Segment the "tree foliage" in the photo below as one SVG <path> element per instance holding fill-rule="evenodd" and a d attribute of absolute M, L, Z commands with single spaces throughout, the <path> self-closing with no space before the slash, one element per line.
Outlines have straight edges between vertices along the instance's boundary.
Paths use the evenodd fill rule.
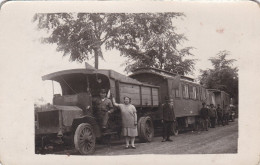
<path fill-rule="evenodd" d="M 154 50 L 155 49 L 148 50 L 144 53 L 141 54 L 146 54 L 146 56 L 141 56 L 143 57 L 138 59 L 140 60 L 136 60 L 132 63 L 131 64 L 131 60 L 126 61 L 127 66 L 125 70 L 129 72 L 138 68 L 147 67 L 152 67 L 172 72 L 176 72 L 182 75 L 190 73 L 194 70 L 195 59 L 183 59 L 188 55 L 192 55 L 190 52 L 191 47 L 187 47 L 179 51 L 177 50 L 174 52 L 177 54 L 168 54 L 163 50 L 159 55 L 159 52 Z"/>
<path fill-rule="evenodd" d="M 209 59 L 211 62 L 214 68 L 212 69 L 200 70 L 201 74 L 199 78 L 201 84 L 206 86 L 208 88 L 220 89 L 230 94 L 231 97 L 234 98 L 236 104 L 238 101 L 238 71 L 237 67 L 232 67 L 233 63 L 236 60 L 232 59 L 227 59 L 227 56 L 231 53 L 227 51 L 221 51 L 214 57 Z"/>
<path fill-rule="evenodd" d="M 165 14 L 159 13 L 161 14 L 136 14 L 132 18 L 134 23 L 130 29 L 139 29 L 139 35 L 144 36 L 141 40 L 136 39 L 135 35 L 126 35 L 123 42 L 130 46 L 125 46 L 125 44 L 119 44 L 117 45 L 122 54 L 130 59 L 126 61 L 127 64 L 126 71 L 131 71 L 137 68 L 144 67 L 152 67 L 182 74 L 191 72 L 194 68 L 195 60 L 193 59 L 183 59 L 187 56 L 191 56 L 192 54 L 190 51 L 194 48 L 188 47 L 182 49 L 178 49 L 178 45 L 187 39 L 184 34 L 180 34 L 176 32 L 176 28 L 173 23 L 173 14 Z M 180 16 L 185 16 L 183 15 L 177 15 Z M 149 16 L 147 20 L 147 15 Z M 149 23 L 152 22 L 153 24 Z"/>
<path fill-rule="evenodd" d="M 194 60 L 184 59 L 185 55 L 193 55 L 190 53 L 191 47 L 189 47 L 179 50 L 176 48 L 180 43 L 186 39 L 184 35 L 176 33 L 176 27 L 174 27 L 173 22 L 174 18 L 184 17 L 184 13 L 177 13 L 171 12 L 173 13 L 49 13 L 39 13 L 34 16 L 33 21 L 37 23 L 39 29 L 43 29 L 47 31 L 49 36 L 42 39 L 43 43 L 57 44 L 57 51 L 63 52 L 64 56 L 69 55 L 71 59 L 69 60 L 82 62 L 92 57 L 95 57 L 95 67 L 98 68 L 98 58 L 103 56 L 101 47 L 103 46 L 107 50 L 116 49 L 120 51 L 123 56 L 127 57 L 132 63 L 125 69 L 130 71 L 135 68 L 148 66 L 163 69 L 170 71 L 174 71 L 174 68 L 179 70 L 182 73 L 186 73 L 193 70 Z"/>

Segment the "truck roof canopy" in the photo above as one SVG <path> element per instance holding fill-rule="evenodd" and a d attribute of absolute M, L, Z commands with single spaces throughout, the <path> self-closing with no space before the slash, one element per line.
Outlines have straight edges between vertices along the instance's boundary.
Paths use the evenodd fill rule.
<path fill-rule="evenodd" d="M 117 80 L 121 82 L 129 83 L 138 85 L 142 85 L 143 84 L 148 86 L 152 86 L 154 85 L 145 84 L 138 81 L 134 79 L 127 76 L 121 74 L 117 72 L 112 70 L 98 69 L 99 70 L 93 69 L 71 69 L 69 70 L 65 70 L 56 72 L 42 76 L 42 80 L 53 80 L 59 82 L 60 80 L 60 78 L 66 77 L 72 75 L 70 76 L 77 74 L 84 74 L 88 75 L 101 74 L 106 76 L 111 79 Z M 153 86 L 156 87 L 158 86 Z"/>

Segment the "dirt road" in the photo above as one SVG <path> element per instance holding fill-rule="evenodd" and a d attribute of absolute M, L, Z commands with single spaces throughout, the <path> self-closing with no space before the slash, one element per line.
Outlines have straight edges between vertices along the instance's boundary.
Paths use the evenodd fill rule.
<path fill-rule="evenodd" d="M 124 139 L 119 140 L 115 140 L 111 142 L 111 146 L 103 145 L 96 145 L 96 151 L 94 155 L 116 155 L 153 154 L 207 154 L 230 153 L 237 153 L 238 131 L 238 124 L 237 120 L 234 122 L 230 122 L 230 124 L 225 126 L 217 126 L 219 127 L 209 129 L 209 131 L 196 131 L 194 132 L 190 131 L 183 133 L 181 133 L 177 136 L 172 137 L 173 142 L 161 142 L 162 138 L 160 137 L 155 137 L 151 143 L 141 143 L 136 140 L 136 149 L 124 149 Z M 68 154 L 72 155 L 79 154 L 75 150 L 71 148 L 71 149 L 61 151 L 54 154 Z"/>

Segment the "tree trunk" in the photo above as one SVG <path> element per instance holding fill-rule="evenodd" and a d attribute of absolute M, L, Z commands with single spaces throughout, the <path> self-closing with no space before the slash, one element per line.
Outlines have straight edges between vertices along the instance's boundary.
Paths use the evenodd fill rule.
<path fill-rule="evenodd" d="M 96 49 L 94 50 L 95 62 L 95 68 L 98 69 L 99 59 L 99 53 L 98 49 Z"/>

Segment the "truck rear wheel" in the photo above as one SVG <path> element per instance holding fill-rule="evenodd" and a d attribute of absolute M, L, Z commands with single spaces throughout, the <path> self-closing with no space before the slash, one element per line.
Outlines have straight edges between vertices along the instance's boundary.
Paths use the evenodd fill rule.
<path fill-rule="evenodd" d="M 74 139 L 75 149 L 81 153 L 81 154 L 86 155 L 94 153 L 95 149 L 95 145 L 96 139 L 95 134 L 91 125 L 87 123 L 81 123 L 77 128 L 74 135 Z"/>
<path fill-rule="evenodd" d="M 146 142 L 151 142 L 154 135 L 154 129 L 152 119 L 148 116 L 144 117 L 141 117 L 138 122 L 138 132 L 140 140 Z"/>
<path fill-rule="evenodd" d="M 172 123 L 172 134 L 175 136 L 177 136 L 179 132 L 178 129 L 178 125 L 177 121 L 176 121 Z"/>

